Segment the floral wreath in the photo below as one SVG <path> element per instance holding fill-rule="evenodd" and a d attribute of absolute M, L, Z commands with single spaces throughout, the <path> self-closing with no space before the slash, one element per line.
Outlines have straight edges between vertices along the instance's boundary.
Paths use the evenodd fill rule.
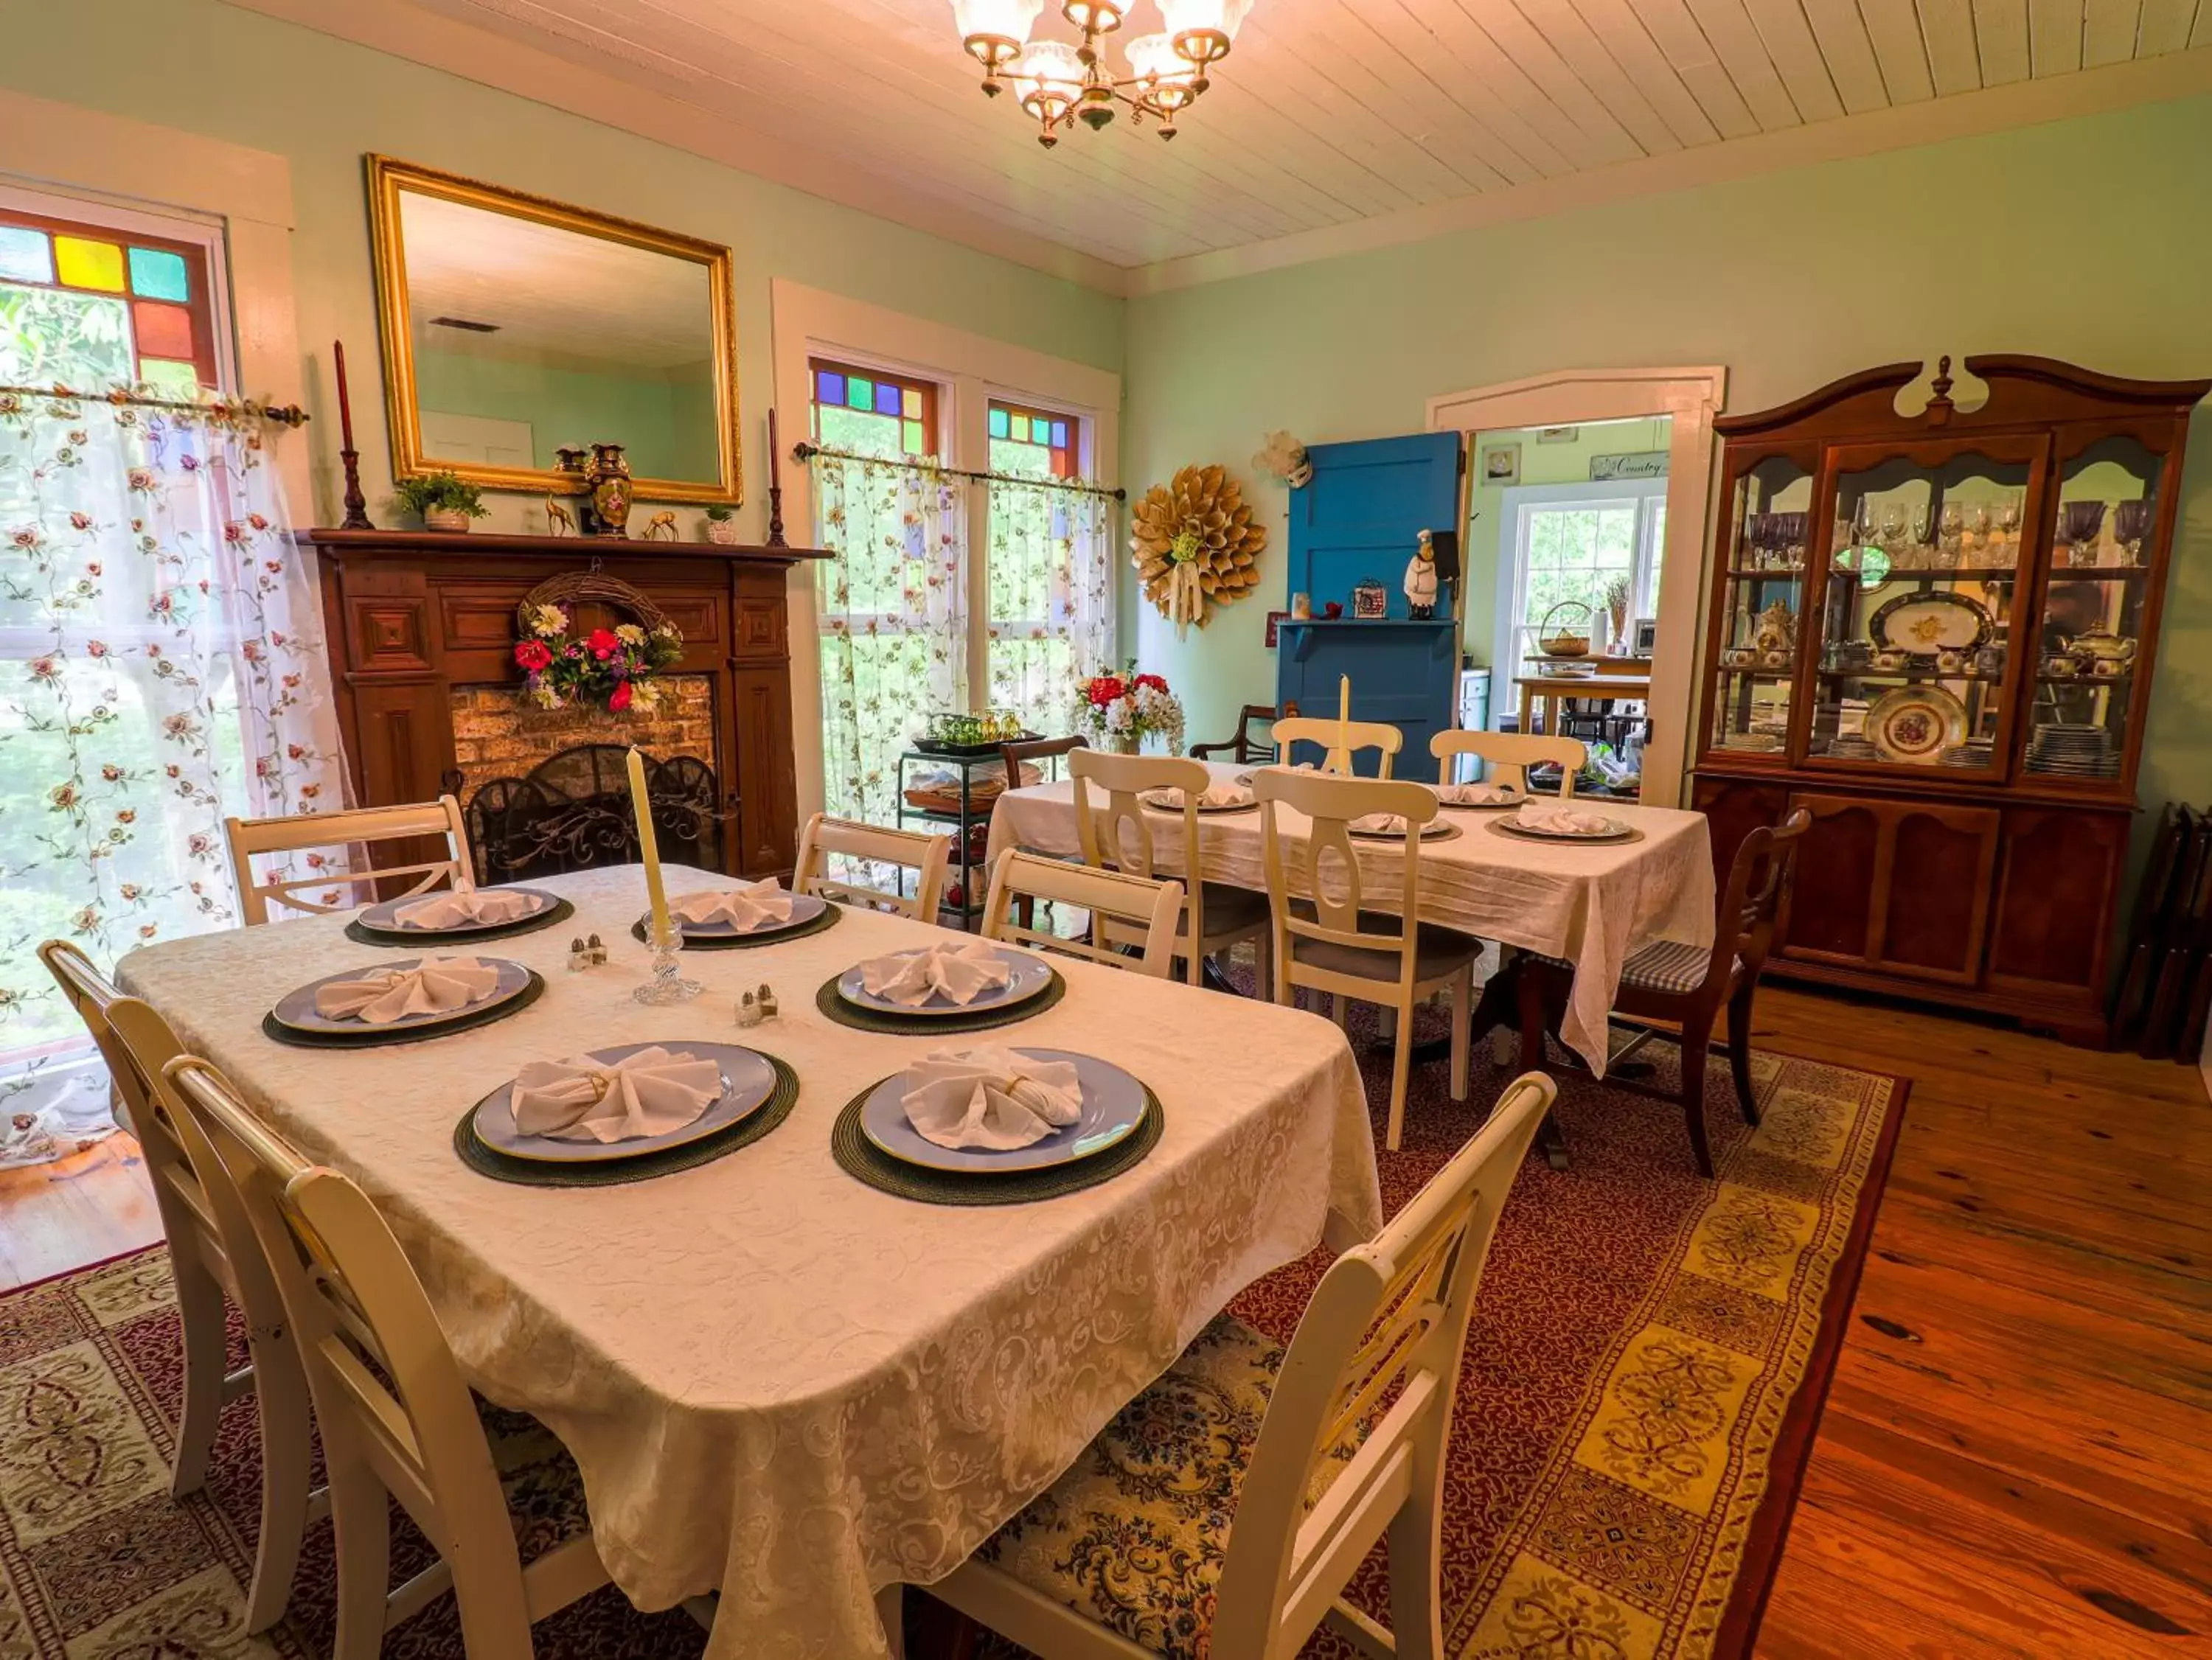
<path fill-rule="evenodd" d="M 679 630 L 665 619 L 647 628 L 635 622 L 593 629 L 580 639 L 572 636 L 570 615 L 562 605 L 550 603 L 525 607 L 526 635 L 514 648 L 514 662 L 526 671 L 527 695 L 541 708 L 558 710 L 580 700 L 599 704 L 611 712 L 650 712 L 659 705 L 661 689 L 654 677 L 679 661 L 684 645 Z"/>

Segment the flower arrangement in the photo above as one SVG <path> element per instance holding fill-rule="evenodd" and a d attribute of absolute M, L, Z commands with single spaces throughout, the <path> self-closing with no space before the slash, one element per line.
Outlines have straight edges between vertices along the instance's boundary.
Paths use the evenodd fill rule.
<path fill-rule="evenodd" d="M 678 661 L 684 649 L 681 633 L 672 624 L 664 621 L 649 630 L 634 622 L 593 629 L 580 639 L 572 637 L 569 614 L 559 604 L 547 603 L 532 607 L 527 616 L 528 632 L 514 649 L 514 662 L 526 673 L 527 694 L 540 708 L 558 709 L 581 699 L 603 705 L 610 712 L 649 712 L 658 705 L 661 690 L 653 677 Z"/>
<path fill-rule="evenodd" d="M 1134 754 L 1146 737 L 1159 736 L 1171 752 L 1181 748 L 1184 729 L 1184 711 L 1162 676 L 1137 672 L 1133 660 L 1120 673 L 1097 674 L 1079 684 L 1074 718 L 1078 730 L 1116 748 Z"/>

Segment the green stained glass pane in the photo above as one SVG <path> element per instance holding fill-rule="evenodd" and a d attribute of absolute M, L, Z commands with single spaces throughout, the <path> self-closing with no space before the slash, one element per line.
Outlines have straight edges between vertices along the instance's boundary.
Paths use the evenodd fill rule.
<path fill-rule="evenodd" d="M 1047 420 L 1034 417 L 1030 420 L 1030 437 L 1032 441 L 1040 445 L 1049 445 L 1051 441 L 1051 423 Z"/>
<path fill-rule="evenodd" d="M 913 421 L 921 420 L 923 413 L 921 394 L 917 389 L 907 388 L 902 391 L 902 413 L 904 418 Z"/>
<path fill-rule="evenodd" d="M 847 400 L 848 407 L 856 410 L 867 410 L 872 408 L 874 389 L 872 382 L 856 376 L 848 379 L 847 389 Z"/>
<path fill-rule="evenodd" d="M 1003 409 L 993 408 L 988 411 L 988 434 L 990 438 L 1004 439 L 1009 436 L 1009 413 Z"/>
<path fill-rule="evenodd" d="M 196 367 L 192 362 L 143 357 L 139 363 L 140 379 L 155 388 L 160 395 L 185 400 L 196 399 L 201 390 Z"/>
<path fill-rule="evenodd" d="M 127 250 L 131 288 L 136 294 L 146 298 L 185 303 L 191 299 L 188 267 L 184 258 L 174 252 L 133 246 Z"/>
<path fill-rule="evenodd" d="M 902 422 L 902 447 L 905 454 L 919 456 L 926 452 L 925 427 L 920 421 L 908 420 Z"/>
<path fill-rule="evenodd" d="M 23 227 L 0 227 L 0 278 L 43 284 L 55 281 L 50 242 L 46 232 Z"/>

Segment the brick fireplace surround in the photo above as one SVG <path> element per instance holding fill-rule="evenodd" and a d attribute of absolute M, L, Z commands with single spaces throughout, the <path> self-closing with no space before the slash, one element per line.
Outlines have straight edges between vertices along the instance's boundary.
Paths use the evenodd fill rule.
<path fill-rule="evenodd" d="M 732 874 L 788 874 L 797 833 L 785 584 L 792 565 L 826 554 L 802 548 L 495 535 L 314 529 L 301 535 L 319 560 L 325 623 L 355 800 L 366 806 L 434 799 L 449 772 L 460 773 L 463 801 L 490 777 L 520 775 L 560 750 L 581 743 L 635 742 L 662 760 L 688 754 L 708 762 L 722 785 L 732 829 L 724 844 Z M 648 595 L 684 633 L 685 653 L 665 677 L 672 694 L 654 716 L 641 720 L 586 711 L 541 712 L 524 703 L 512 657 L 517 604 L 536 584 L 593 562 Z M 580 601 L 574 609 L 580 626 L 623 620 Z"/>

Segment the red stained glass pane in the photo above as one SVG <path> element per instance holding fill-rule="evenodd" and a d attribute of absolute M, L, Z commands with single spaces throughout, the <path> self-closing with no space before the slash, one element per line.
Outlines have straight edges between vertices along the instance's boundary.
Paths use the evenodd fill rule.
<path fill-rule="evenodd" d="M 183 307 L 138 300 L 132 308 L 139 352 L 143 355 L 189 360 L 195 355 L 191 312 Z"/>

